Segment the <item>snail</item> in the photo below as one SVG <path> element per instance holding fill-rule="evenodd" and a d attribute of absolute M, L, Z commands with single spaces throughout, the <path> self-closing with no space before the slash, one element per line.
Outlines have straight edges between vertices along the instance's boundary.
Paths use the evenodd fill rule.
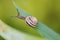
<path fill-rule="evenodd" d="M 25 20 L 27 24 L 33 27 L 36 27 L 37 23 L 38 23 L 36 18 L 33 16 L 28 16 L 28 18 L 27 16 Z"/>
<path fill-rule="evenodd" d="M 25 17 L 20 14 L 18 10 L 17 9 L 18 15 L 16 16 L 14 16 L 20 19 L 25 20 L 25 21 L 28 25 L 32 27 L 36 27 L 38 23 L 37 19 L 33 16 L 29 16 Z"/>

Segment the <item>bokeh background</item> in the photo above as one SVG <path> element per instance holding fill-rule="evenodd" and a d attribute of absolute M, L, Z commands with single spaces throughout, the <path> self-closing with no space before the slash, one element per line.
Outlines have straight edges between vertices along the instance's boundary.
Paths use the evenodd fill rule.
<path fill-rule="evenodd" d="M 17 18 L 13 18 L 10 16 L 16 16 L 17 14 L 16 8 L 14 7 L 13 2 L 13 1 L 17 2 L 15 3 L 19 5 L 17 6 L 19 6 L 25 10 L 29 13 L 34 16 L 39 20 L 41 21 L 52 29 L 59 34 L 60 34 L 60 0 L 0 0 L 0 19 L 3 21 L 7 24 L 20 31 L 21 31 L 31 34 L 31 35 L 40 36 L 37 32 L 26 24 L 23 20 Z M 1 37 L 0 36 L 0 38 L 1 38 Z"/>

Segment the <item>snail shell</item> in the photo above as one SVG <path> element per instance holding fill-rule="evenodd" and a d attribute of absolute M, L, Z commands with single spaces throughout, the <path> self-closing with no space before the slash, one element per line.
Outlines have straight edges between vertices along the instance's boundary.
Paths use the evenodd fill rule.
<path fill-rule="evenodd" d="M 36 26 L 38 22 L 36 18 L 32 16 L 28 16 L 27 18 L 26 16 L 26 20 L 27 24 L 33 27 L 37 27 Z"/>

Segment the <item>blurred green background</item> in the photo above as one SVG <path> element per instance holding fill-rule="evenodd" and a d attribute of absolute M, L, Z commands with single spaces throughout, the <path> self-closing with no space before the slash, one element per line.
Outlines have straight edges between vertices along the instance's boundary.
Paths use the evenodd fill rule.
<path fill-rule="evenodd" d="M 0 0 L 0 19 L 2 20 L 7 24 L 13 27 L 14 28 L 27 33 L 37 36 L 40 36 L 37 32 L 26 24 L 23 20 L 17 18 L 13 18 L 10 16 L 16 16 L 17 14 L 16 8 L 14 7 L 13 2 L 13 1 L 17 2 L 15 3 L 19 5 L 18 6 L 22 7 L 22 8 L 32 15 L 36 17 L 37 19 L 41 21 L 55 31 L 60 34 L 60 0 Z"/>

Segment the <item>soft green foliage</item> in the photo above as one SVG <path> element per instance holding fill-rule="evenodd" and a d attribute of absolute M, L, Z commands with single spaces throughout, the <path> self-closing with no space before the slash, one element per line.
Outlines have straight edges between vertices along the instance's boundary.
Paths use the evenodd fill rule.
<path fill-rule="evenodd" d="M 59 33 L 60 33 L 59 29 L 60 31 L 60 0 L 25 0 L 27 1 L 23 0 L 15 0 L 15 2 L 25 10 L 30 13 L 34 16 L 39 20 L 40 20 L 44 23 L 50 27 L 55 31 Z M 12 2 L 14 0 L 0 0 L 0 19 L 4 21 L 4 22 L 12 27 L 24 32 L 34 35 L 39 36 L 39 35 L 35 30 L 30 27 L 23 21 L 17 18 L 13 18 L 10 16 L 16 16 L 17 14 L 17 12 Z"/>
<path fill-rule="evenodd" d="M 0 35 L 0 40 L 6 40 L 4 39 L 3 39 Z"/>
<path fill-rule="evenodd" d="M 28 34 L 17 30 L 6 24 L 2 21 L 0 19 L 0 29 L 1 27 L 0 32 L 0 36 L 1 36 L 6 40 L 48 40 L 45 38 L 43 38 L 31 35 Z M 2 40 L 2 38 L 0 39 Z M 1 29 L 2 29 L 2 30 L 1 31 Z"/>

